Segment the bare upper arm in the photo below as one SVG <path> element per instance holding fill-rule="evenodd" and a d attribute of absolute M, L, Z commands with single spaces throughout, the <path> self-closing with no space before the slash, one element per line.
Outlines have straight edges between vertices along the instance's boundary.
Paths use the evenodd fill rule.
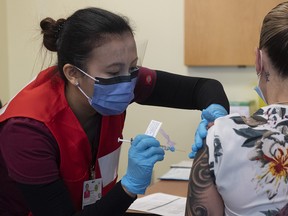
<path fill-rule="evenodd" d="M 196 215 L 203 216 L 209 216 L 213 215 L 217 216 L 224 215 L 224 204 L 222 199 L 214 183 L 214 178 L 212 177 L 210 172 L 208 158 L 209 160 L 209 153 L 207 145 L 204 145 L 199 151 L 196 156 L 194 160 L 190 175 L 188 189 L 188 193 L 187 198 L 185 215 L 188 216 Z"/>

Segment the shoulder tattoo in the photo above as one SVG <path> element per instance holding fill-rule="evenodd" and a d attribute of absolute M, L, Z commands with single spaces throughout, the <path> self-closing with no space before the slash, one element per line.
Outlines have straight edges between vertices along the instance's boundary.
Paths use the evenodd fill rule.
<path fill-rule="evenodd" d="M 186 211 L 185 215 L 188 216 L 204 216 L 208 215 L 208 211 L 206 207 L 205 206 L 206 201 L 207 203 L 205 196 L 205 190 L 209 188 L 210 186 L 214 184 L 213 180 L 214 180 L 211 176 L 210 172 L 208 158 L 209 160 L 209 153 L 207 145 L 203 145 L 203 146 L 199 151 L 196 156 L 194 160 L 193 165 L 191 169 L 188 188 L 188 192 L 186 206 Z"/>

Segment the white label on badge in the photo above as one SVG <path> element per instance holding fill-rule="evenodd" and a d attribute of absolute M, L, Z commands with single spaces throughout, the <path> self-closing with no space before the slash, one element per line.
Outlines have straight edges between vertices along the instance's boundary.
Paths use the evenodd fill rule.
<path fill-rule="evenodd" d="M 94 204 L 97 200 L 101 199 L 102 193 L 102 180 L 100 177 L 99 179 L 89 180 L 84 182 L 83 187 L 82 205 L 82 209 L 86 206 L 92 204 Z"/>
<path fill-rule="evenodd" d="M 148 135 L 155 137 L 156 137 L 159 130 L 161 128 L 162 122 L 157 121 L 153 120 L 151 120 L 151 122 L 149 124 L 147 129 L 146 130 L 145 134 Z"/>

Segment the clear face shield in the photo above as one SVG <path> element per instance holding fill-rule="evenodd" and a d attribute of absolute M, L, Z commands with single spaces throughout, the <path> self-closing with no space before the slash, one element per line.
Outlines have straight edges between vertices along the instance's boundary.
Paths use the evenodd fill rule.
<path fill-rule="evenodd" d="M 146 49 L 148 44 L 148 40 L 146 39 L 136 39 L 135 42 L 136 40 L 136 44 L 138 59 L 137 64 L 138 66 L 142 66 L 144 60 L 145 52 L 146 54 Z"/>

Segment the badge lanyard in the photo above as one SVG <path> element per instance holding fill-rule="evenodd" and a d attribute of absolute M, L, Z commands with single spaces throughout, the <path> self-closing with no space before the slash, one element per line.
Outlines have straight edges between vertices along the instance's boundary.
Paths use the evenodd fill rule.
<path fill-rule="evenodd" d="M 83 185 L 82 194 L 82 209 L 86 206 L 96 203 L 97 200 L 101 199 L 102 195 L 102 178 L 95 179 L 96 175 L 95 174 L 95 169 L 96 155 L 97 153 L 96 152 L 92 150 L 92 159 L 90 167 L 90 180 L 84 181 Z"/>

